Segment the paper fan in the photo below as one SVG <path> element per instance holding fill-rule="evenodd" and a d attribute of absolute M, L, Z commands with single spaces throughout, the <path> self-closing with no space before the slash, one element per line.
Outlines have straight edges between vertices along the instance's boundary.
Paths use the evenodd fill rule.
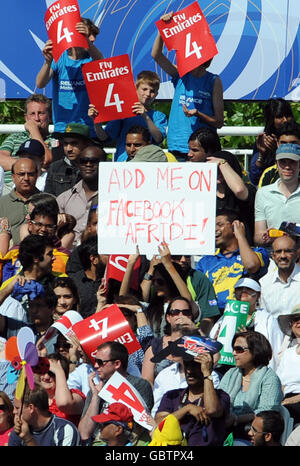
<path fill-rule="evenodd" d="M 26 379 L 31 390 L 34 388 L 34 376 L 32 366 L 36 366 L 38 364 L 39 360 L 38 352 L 35 345 L 35 337 L 33 331 L 28 327 L 22 327 L 16 336 L 11 337 L 6 341 L 5 352 L 5 358 L 11 362 L 7 374 L 7 382 L 10 384 L 18 380 L 15 393 L 16 399 L 21 399 L 24 391 Z"/>

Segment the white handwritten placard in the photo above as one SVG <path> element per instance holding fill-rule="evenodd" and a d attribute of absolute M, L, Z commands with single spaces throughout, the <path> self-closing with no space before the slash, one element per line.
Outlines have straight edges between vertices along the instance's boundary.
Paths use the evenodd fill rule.
<path fill-rule="evenodd" d="M 99 253 L 106 254 L 135 254 L 137 244 L 141 253 L 150 257 L 157 252 L 158 245 L 163 241 L 168 244 L 172 254 L 201 255 L 214 253 L 215 249 L 216 186 L 217 167 L 216 163 L 161 163 L 157 164 L 146 162 L 141 163 L 100 163 L 99 172 L 98 236 L 98 245 Z"/>

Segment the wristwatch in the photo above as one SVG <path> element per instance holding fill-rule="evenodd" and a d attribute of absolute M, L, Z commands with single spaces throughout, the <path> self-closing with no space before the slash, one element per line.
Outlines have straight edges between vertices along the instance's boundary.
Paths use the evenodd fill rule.
<path fill-rule="evenodd" d="M 208 379 L 212 381 L 213 381 L 213 379 L 212 375 L 208 375 L 210 376 L 206 376 L 202 379 L 206 380 L 204 379 Z"/>
<path fill-rule="evenodd" d="M 153 277 L 154 276 L 148 273 L 145 273 L 144 278 L 144 280 L 148 280 L 148 281 L 152 280 Z"/>

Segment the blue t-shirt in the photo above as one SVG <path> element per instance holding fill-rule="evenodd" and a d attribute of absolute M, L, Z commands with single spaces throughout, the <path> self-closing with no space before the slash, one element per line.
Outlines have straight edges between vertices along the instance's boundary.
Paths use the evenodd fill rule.
<path fill-rule="evenodd" d="M 168 150 L 173 151 L 178 151 L 184 153 L 189 153 L 188 140 L 191 134 L 200 127 L 205 127 L 209 126 L 202 121 L 197 117 L 186 117 L 181 106 L 185 104 L 188 109 L 196 109 L 210 116 L 214 114 L 212 99 L 212 95 L 215 81 L 218 76 L 207 71 L 203 77 L 196 77 L 190 72 L 180 78 L 178 74 L 172 80 L 175 90 L 170 113 L 167 138 L 168 144 Z M 216 129 L 211 127 L 209 128 Z"/>
<path fill-rule="evenodd" d="M 53 60 L 51 67 L 54 73 L 52 81 L 53 85 L 52 100 L 52 110 L 54 126 L 54 130 L 58 132 L 64 132 L 67 124 L 74 122 L 88 125 L 91 130 L 91 135 L 95 137 L 94 125 L 93 121 L 88 115 L 89 98 L 87 92 L 81 68 L 82 65 L 92 61 L 91 57 L 75 60 L 71 59 L 66 50 L 61 56 L 56 64 Z"/>
<path fill-rule="evenodd" d="M 128 157 L 126 151 L 125 147 L 126 137 L 127 133 L 132 126 L 138 125 L 147 128 L 146 122 L 141 115 L 137 115 L 137 116 L 108 122 L 105 128 L 105 132 L 109 135 L 110 141 L 117 141 L 116 147 L 116 151 L 114 161 L 126 161 Z M 155 125 L 160 131 L 164 139 L 166 136 L 167 124 L 168 126 L 167 118 L 165 114 L 159 111 L 153 110 L 149 110 L 147 113 Z M 155 143 L 152 139 L 152 143 L 155 144 Z"/>
<path fill-rule="evenodd" d="M 235 299 L 234 292 L 234 285 L 241 277 L 249 275 L 242 262 L 239 249 L 233 252 L 231 256 L 223 255 L 219 248 L 214 255 L 208 255 L 201 258 L 196 265 L 196 270 L 198 270 L 205 274 L 213 284 L 217 299 L 219 309 L 224 309 L 228 299 Z M 267 273 L 269 262 L 269 252 L 264 248 L 260 247 L 256 247 L 251 249 L 256 252 L 261 262 L 261 268 L 253 278 L 260 278 Z"/>

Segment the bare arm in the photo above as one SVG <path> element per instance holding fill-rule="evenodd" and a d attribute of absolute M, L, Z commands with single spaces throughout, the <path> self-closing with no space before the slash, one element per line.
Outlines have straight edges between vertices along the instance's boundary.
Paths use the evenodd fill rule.
<path fill-rule="evenodd" d="M 152 387 L 154 383 L 154 378 L 155 363 L 151 362 L 151 358 L 153 357 L 153 352 L 151 347 L 152 346 L 148 347 L 145 353 L 143 362 L 142 367 L 142 378 L 147 380 L 151 383 Z"/>
<path fill-rule="evenodd" d="M 94 128 L 98 138 L 100 141 L 105 142 L 109 137 L 108 135 L 103 128 L 101 123 L 94 123 Z M 88 115 L 90 118 L 94 120 L 98 115 L 99 113 L 98 111 L 93 104 L 89 104 Z"/>
<path fill-rule="evenodd" d="M 158 33 L 153 46 L 151 54 L 152 57 L 161 68 L 168 74 L 173 77 L 175 77 L 178 72 L 176 66 L 172 64 L 168 58 L 162 53 L 164 43 L 162 38 L 159 32 Z M 160 19 L 164 20 L 166 23 L 171 21 L 173 14 L 173 12 L 163 15 Z"/>
<path fill-rule="evenodd" d="M 259 258 L 255 251 L 250 247 L 245 235 L 245 228 L 243 223 L 236 219 L 232 224 L 237 241 L 238 241 L 240 254 L 244 265 L 249 274 L 257 273 L 261 267 L 261 263 Z"/>
<path fill-rule="evenodd" d="M 141 286 L 142 292 L 143 301 L 145 302 L 149 302 L 152 282 L 151 278 L 150 280 L 143 279 L 140 286 Z M 161 259 L 154 255 L 150 262 L 149 268 L 147 273 L 152 276 L 153 276 L 154 272 L 154 269 L 155 265 L 161 262 Z"/>
<path fill-rule="evenodd" d="M 84 405 L 84 400 L 79 394 L 71 392 L 67 384 L 66 376 L 62 367 L 60 361 L 52 360 L 50 358 L 50 369 L 55 375 L 56 384 L 55 397 L 57 407 L 67 414 L 79 414 L 82 412 Z"/>
<path fill-rule="evenodd" d="M 227 185 L 233 193 L 239 200 L 246 201 L 248 198 L 249 193 L 246 185 L 242 179 L 235 171 L 226 160 L 215 157 L 207 157 L 206 161 L 209 162 L 217 163 L 219 169 L 222 174 Z"/>
<path fill-rule="evenodd" d="M 81 436 L 82 440 L 86 440 L 93 434 L 96 424 L 91 418 L 99 413 L 100 399 L 98 395 L 103 386 L 103 382 L 96 386 L 93 381 L 93 378 L 97 375 L 93 371 L 89 376 L 89 383 L 92 394 L 91 400 L 89 405 L 85 414 L 81 419 L 78 426 L 78 429 Z"/>
<path fill-rule="evenodd" d="M 270 243 L 270 239 L 268 233 L 269 230 L 267 226 L 267 222 L 264 220 L 260 220 L 262 221 L 255 221 L 254 244 L 258 245 L 265 246 L 269 243 Z"/>
<path fill-rule="evenodd" d="M 130 290 L 130 283 L 134 267 L 140 255 L 138 246 L 136 246 L 136 254 L 133 254 L 129 256 L 125 273 L 124 274 L 119 293 L 120 296 L 128 294 Z"/>
<path fill-rule="evenodd" d="M 51 65 L 53 58 L 52 52 L 53 48 L 53 44 L 51 40 L 48 40 L 45 45 L 42 52 L 44 57 L 45 61 L 36 78 L 36 85 L 38 88 L 42 88 L 46 87 L 46 86 L 51 79 L 53 75 L 53 70 L 51 69 Z"/>

